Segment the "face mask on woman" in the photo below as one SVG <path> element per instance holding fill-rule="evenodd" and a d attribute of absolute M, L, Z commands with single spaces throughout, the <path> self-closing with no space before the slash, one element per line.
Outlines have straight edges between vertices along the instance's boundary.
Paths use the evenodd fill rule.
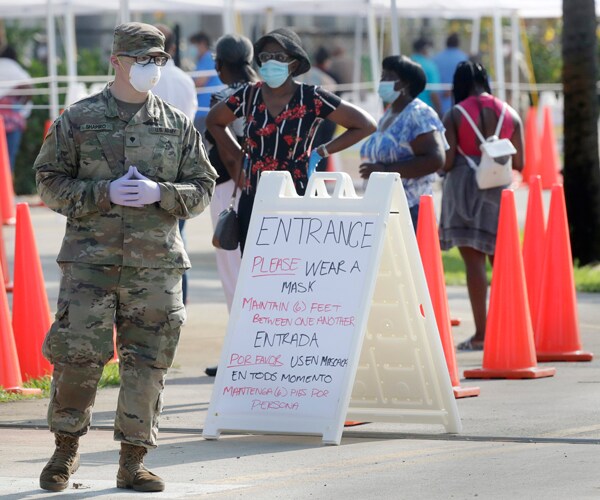
<path fill-rule="evenodd" d="M 160 67 L 153 63 L 145 65 L 135 64 L 131 66 L 129 73 L 129 80 L 134 89 L 140 92 L 146 92 L 152 89 L 158 82 L 161 75 L 161 71 Z"/>
<path fill-rule="evenodd" d="M 387 103 L 391 103 L 395 101 L 398 97 L 404 93 L 404 88 L 397 91 L 394 88 L 396 81 L 379 81 L 378 94 L 383 101 Z"/>
<path fill-rule="evenodd" d="M 280 61 L 269 60 L 259 68 L 259 73 L 261 77 L 270 88 L 279 88 L 287 79 L 289 75 L 289 63 L 279 62 Z"/>

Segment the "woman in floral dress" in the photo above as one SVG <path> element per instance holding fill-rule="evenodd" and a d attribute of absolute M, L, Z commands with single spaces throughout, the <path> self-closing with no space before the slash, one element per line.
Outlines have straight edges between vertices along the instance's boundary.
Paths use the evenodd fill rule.
<path fill-rule="evenodd" d="M 365 160 L 360 166 L 360 176 L 367 180 L 373 171 L 400 173 L 407 199 L 412 220 L 416 229 L 420 196 L 424 194 L 431 194 L 436 172 L 444 166 L 445 150 L 448 146 L 444 134 L 444 127 L 435 110 L 416 97 L 424 90 L 426 83 L 425 73 L 419 64 L 404 56 L 388 56 L 382 62 L 382 74 L 378 92 L 384 103 L 390 103 L 379 122 L 377 130 L 361 147 L 361 157 Z"/>
<path fill-rule="evenodd" d="M 375 131 L 375 122 L 368 114 L 330 92 L 318 87 L 297 82 L 292 78 L 310 70 L 310 62 L 297 34 L 285 27 L 273 31 L 259 39 L 254 46 L 254 52 L 262 82 L 246 85 L 230 96 L 228 100 L 213 107 L 207 117 L 207 127 L 216 141 L 220 155 L 231 171 L 239 172 L 242 162 L 242 152 L 239 144 L 228 135 L 225 127 L 237 118 L 247 116 L 245 135 L 245 148 L 247 159 L 240 181 L 241 194 L 238 212 L 241 230 L 241 250 L 244 248 L 257 186 L 263 171 L 287 170 L 291 175 L 298 194 L 303 195 L 306 189 L 308 177 L 320 159 L 349 147 Z M 347 129 L 341 134 L 325 144 L 314 144 L 315 133 L 325 117 Z"/>

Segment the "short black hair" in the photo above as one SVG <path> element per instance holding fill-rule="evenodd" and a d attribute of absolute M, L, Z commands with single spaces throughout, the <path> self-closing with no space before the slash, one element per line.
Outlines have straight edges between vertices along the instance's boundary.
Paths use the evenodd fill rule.
<path fill-rule="evenodd" d="M 479 63 L 471 61 L 463 61 L 457 65 L 453 78 L 453 90 L 454 102 L 458 104 L 469 96 L 474 88 L 478 86 L 482 87 L 486 92 L 491 94 L 491 90 L 489 84 L 487 70 Z"/>
<path fill-rule="evenodd" d="M 200 32 L 191 36 L 189 39 L 190 42 L 196 44 L 204 43 L 208 46 L 210 46 L 211 42 L 211 40 L 208 35 L 202 32 Z"/>
<path fill-rule="evenodd" d="M 447 38 L 446 42 L 446 46 L 451 48 L 455 48 L 459 47 L 460 42 L 458 33 L 451 33 Z"/>
<path fill-rule="evenodd" d="M 330 54 L 328 50 L 324 47 L 320 46 L 317 50 L 314 56 L 314 57 L 316 64 L 320 65 L 322 64 L 330 58 Z"/>
<path fill-rule="evenodd" d="M 416 52 L 420 52 L 426 48 L 427 47 L 431 47 L 433 46 L 432 42 L 428 39 L 424 37 L 420 37 L 413 42 L 413 50 Z"/>
<path fill-rule="evenodd" d="M 413 98 L 420 94 L 425 88 L 427 82 L 425 73 L 421 66 L 407 57 L 402 55 L 398 56 L 389 56 L 383 59 L 382 63 L 382 67 L 384 70 L 393 72 L 401 79 L 409 84 L 409 93 Z"/>

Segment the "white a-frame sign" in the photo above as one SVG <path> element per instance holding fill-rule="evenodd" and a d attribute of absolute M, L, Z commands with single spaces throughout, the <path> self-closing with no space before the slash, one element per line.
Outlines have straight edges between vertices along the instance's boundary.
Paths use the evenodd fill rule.
<path fill-rule="evenodd" d="M 217 438 L 221 431 L 306 434 L 322 435 L 324 443 L 339 444 L 346 416 L 371 421 L 442 424 L 448 432 L 460 432 L 461 426 L 401 180 L 398 174 L 373 173 L 363 197 L 357 197 L 350 177 L 344 173 L 314 173 L 303 197 L 297 195 L 288 172 L 269 172 L 261 176 L 228 327 L 203 433 L 206 439 Z M 334 181 L 332 195 L 325 181 Z"/>

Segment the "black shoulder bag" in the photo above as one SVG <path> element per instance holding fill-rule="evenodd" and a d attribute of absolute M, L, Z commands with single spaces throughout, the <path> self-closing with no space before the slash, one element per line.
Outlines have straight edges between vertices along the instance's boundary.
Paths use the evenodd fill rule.
<path fill-rule="evenodd" d="M 234 208 L 238 185 L 241 179 L 244 166 L 243 162 L 247 154 L 245 144 L 242 148 L 243 156 L 239 174 L 234 186 L 229 206 L 218 215 L 217 223 L 213 234 L 212 243 L 214 247 L 225 250 L 236 250 L 240 242 L 240 233 L 238 215 Z M 256 88 L 254 85 L 250 84 L 249 98 L 246 107 L 245 119 L 247 124 L 249 121 L 249 116 Z"/>

